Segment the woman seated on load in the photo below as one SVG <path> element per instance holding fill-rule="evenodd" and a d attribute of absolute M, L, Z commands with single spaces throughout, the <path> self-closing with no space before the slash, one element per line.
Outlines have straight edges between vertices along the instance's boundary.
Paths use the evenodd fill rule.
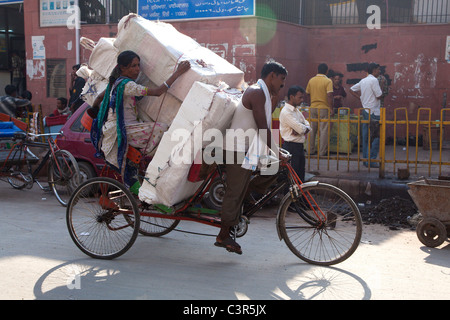
<path fill-rule="evenodd" d="M 171 77 L 160 86 L 155 88 L 150 88 L 140 85 L 135 82 L 140 72 L 140 58 L 134 51 L 124 51 L 117 57 L 117 64 L 111 74 L 106 90 L 97 97 L 90 113 L 97 113 L 91 129 L 91 139 L 97 151 L 97 156 L 103 157 L 108 164 L 121 173 L 125 184 L 129 187 L 131 191 L 137 194 L 140 186 L 137 177 L 137 168 L 126 161 L 128 145 L 138 149 L 145 155 L 150 154 L 155 147 L 150 141 L 153 136 L 161 136 L 167 129 L 167 125 L 161 123 L 145 122 L 139 119 L 136 107 L 136 97 L 149 96 L 159 96 L 166 92 L 177 78 L 190 69 L 190 63 L 186 61 L 181 62 Z"/>

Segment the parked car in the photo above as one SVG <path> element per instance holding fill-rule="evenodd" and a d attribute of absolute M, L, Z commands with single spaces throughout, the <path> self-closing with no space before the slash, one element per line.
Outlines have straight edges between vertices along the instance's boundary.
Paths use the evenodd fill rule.
<path fill-rule="evenodd" d="M 76 110 L 76 111 L 67 121 L 61 129 L 62 135 L 57 137 L 56 142 L 59 147 L 68 151 L 75 157 L 78 162 L 82 177 L 82 181 L 98 176 L 105 164 L 104 160 L 95 157 L 96 150 L 91 142 L 89 131 L 84 128 L 81 123 L 82 117 L 90 106 L 86 102 Z"/>

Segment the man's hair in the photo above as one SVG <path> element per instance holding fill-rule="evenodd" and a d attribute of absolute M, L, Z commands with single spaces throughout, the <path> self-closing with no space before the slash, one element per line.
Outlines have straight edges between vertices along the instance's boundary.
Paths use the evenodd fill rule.
<path fill-rule="evenodd" d="M 5 90 L 6 95 L 10 95 L 10 97 L 13 93 L 17 92 L 17 88 L 15 86 L 11 85 L 7 85 L 4 90 Z"/>
<path fill-rule="evenodd" d="M 65 107 L 67 107 L 68 100 L 66 98 L 62 97 L 56 99 L 60 101 L 61 101 L 62 105 Z"/>
<path fill-rule="evenodd" d="M 328 69 L 328 65 L 324 63 L 320 63 L 322 64 L 319 64 L 318 69 L 318 73 L 321 74 L 327 74 Z"/>
<path fill-rule="evenodd" d="M 376 63 L 370 63 L 368 67 L 368 73 L 371 74 L 372 74 L 374 70 L 380 67 L 380 65 Z"/>
<path fill-rule="evenodd" d="M 262 69 L 261 74 L 261 79 L 265 79 L 271 72 L 273 72 L 278 75 L 282 74 L 283 75 L 287 75 L 288 73 L 286 68 L 280 63 L 273 60 L 268 60 L 270 61 L 266 62 Z"/>
<path fill-rule="evenodd" d="M 289 88 L 288 93 L 287 95 L 288 99 L 289 100 L 291 96 L 295 96 L 300 90 L 301 93 L 305 93 L 305 92 L 304 88 L 303 88 L 299 86 L 293 86 Z"/>

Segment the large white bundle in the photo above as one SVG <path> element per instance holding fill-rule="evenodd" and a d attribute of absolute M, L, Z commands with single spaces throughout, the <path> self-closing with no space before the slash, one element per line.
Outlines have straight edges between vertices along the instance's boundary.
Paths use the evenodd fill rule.
<path fill-rule="evenodd" d="M 140 119 L 144 121 L 155 121 L 163 123 L 170 125 L 178 112 L 181 106 L 182 102 L 168 92 L 158 97 L 154 96 L 147 96 L 142 98 L 137 101 L 137 108 L 138 114 Z M 136 80 L 137 83 L 146 86 L 150 88 L 153 88 L 157 86 L 153 83 L 141 72 L 139 76 Z"/>
<path fill-rule="evenodd" d="M 170 24 L 159 22 L 150 21 L 132 14 L 121 19 L 117 37 L 113 45 L 121 51 L 131 50 L 137 53 L 141 59 L 141 69 L 149 78 L 152 82 L 159 86 L 171 76 L 180 61 L 189 59 L 192 68 L 177 81 L 173 85 L 169 92 L 182 102 L 195 81 L 216 85 L 223 81 L 233 88 L 239 88 L 244 82 L 244 73 L 233 65 L 210 50 L 203 47 L 191 38 L 179 32 Z"/>
<path fill-rule="evenodd" d="M 117 58 L 119 54 L 119 50 L 114 46 L 115 38 L 100 38 L 93 49 L 89 59 L 89 66 L 100 74 L 104 78 L 108 79 L 110 76 L 117 63 Z"/>
<path fill-rule="evenodd" d="M 164 135 L 154 156 L 147 169 L 146 178 L 139 192 L 139 198 L 148 203 L 157 203 L 171 206 L 180 202 L 193 195 L 200 183 L 192 183 L 187 180 L 192 161 L 195 156 L 194 145 L 204 147 L 209 145 L 211 141 L 203 141 L 203 134 L 209 129 L 217 129 L 224 133 L 229 126 L 232 118 L 241 96 L 240 92 L 236 90 L 229 90 L 225 91 L 215 86 L 199 82 L 195 82 L 185 99 L 170 128 Z M 183 155 L 191 155 L 190 161 L 180 161 L 179 150 L 183 150 Z M 185 133 L 184 140 L 176 134 Z"/>
<path fill-rule="evenodd" d="M 77 71 L 77 75 L 85 79 L 86 82 L 80 97 L 87 103 L 92 106 L 97 96 L 105 90 L 108 84 L 108 81 L 96 71 L 88 69 L 85 65 Z"/>

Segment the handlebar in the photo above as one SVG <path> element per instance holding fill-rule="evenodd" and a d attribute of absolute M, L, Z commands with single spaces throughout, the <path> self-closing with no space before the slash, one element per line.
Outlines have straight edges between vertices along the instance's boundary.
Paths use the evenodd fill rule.
<path fill-rule="evenodd" d="M 40 134 L 28 133 L 28 135 L 35 137 L 45 137 L 59 135 L 57 136 L 64 135 L 60 132 L 56 133 L 52 133 Z"/>
<path fill-rule="evenodd" d="M 279 158 L 271 148 L 270 150 L 270 154 L 265 156 L 262 156 L 260 160 L 260 161 L 266 165 L 269 165 L 274 164 L 280 162 L 280 160 Z M 288 160 L 292 157 L 292 155 L 289 151 L 285 150 L 287 149 L 279 148 L 279 152 L 282 156 Z"/>

